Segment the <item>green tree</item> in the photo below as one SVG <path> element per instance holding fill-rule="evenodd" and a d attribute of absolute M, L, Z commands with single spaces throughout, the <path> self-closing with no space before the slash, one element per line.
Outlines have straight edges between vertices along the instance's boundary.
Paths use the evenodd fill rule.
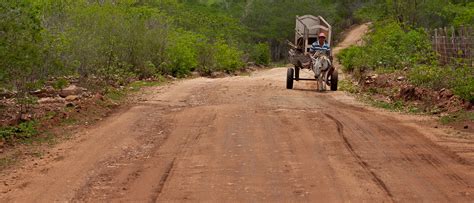
<path fill-rule="evenodd" d="M 28 88 L 30 83 L 37 79 L 40 75 L 37 68 L 41 66 L 41 59 L 42 57 L 41 46 L 43 27 L 42 29 L 38 13 L 38 9 L 27 1 L 20 1 L 8 0 L 0 2 L 0 11 L 1 15 L 0 22 L 0 85 L 16 89 L 24 93 Z"/>

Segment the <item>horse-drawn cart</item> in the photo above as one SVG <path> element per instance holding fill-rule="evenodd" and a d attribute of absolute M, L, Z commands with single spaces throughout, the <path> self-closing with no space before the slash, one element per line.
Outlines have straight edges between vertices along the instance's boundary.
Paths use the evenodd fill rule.
<path fill-rule="evenodd" d="M 330 25 L 320 16 L 316 17 L 311 15 L 300 16 L 296 16 L 295 38 L 294 43 L 287 41 L 290 47 L 289 54 L 289 58 L 294 67 L 288 68 L 286 85 L 287 89 L 293 89 L 293 81 L 306 80 L 311 80 L 318 81 L 319 90 L 325 90 L 325 85 L 328 85 L 332 91 L 337 91 L 338 73 L 332 65 L 332 55 L 330 51 L 328 53 L 318 52 L 311 52 L 310 49 L 311 45 L 318 40 L 318 36 L 323 32 L 326 37 L 326 43 L 329 47 L 331 43 L 332 30 Z M 299 75 L 301 69 L 307 69 L 312 70 L 315 74 L 314 79 L 310 78 L 300 78 Z M 327 59 L 327 64 L 323 61 Z"/>

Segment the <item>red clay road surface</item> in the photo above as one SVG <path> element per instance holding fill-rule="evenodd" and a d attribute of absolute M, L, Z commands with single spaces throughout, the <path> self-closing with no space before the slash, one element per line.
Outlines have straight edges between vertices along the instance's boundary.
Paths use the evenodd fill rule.
<path fill-rule="evenodd" d="M 429 118 L 398 114 L 375 109 L 360 104 L 342 92 L 317 92 L 314 82 L 296 82 L 294 91 L 285 89 L 286 68 L 275 68 L 254 73 L 250 76 L 244 76 L 215 79 L 201 78 L 179 81 L 163 87 L 152 87 L 144 90 L 136 105 L 113 115 L 89 128 L 82 130 L 71 139 L 54 147 L 44 159 L 33 161 L 18 169 L 1 173 L 0 202 L 36 202 L 67 201 L 82 202 L 113 201 L 166 202 L 170 201 L 259 202 L 319 201 L 324 202 L 393 202 L 417 201 L 436 202 L 474 202 L 474 169 L 472 159 L 474 155 L 474 142 L 470 134 L 451 134 L 443 129 L 434 129 Z"/>

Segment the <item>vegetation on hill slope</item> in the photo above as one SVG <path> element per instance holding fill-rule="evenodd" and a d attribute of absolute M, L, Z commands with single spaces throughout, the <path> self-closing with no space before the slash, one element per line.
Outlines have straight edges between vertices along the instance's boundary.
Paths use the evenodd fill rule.
<path fill-rule="evenodd" d="M 430 29 L 445 26 L 472 26 L 474 22 L 474 3 L 466 1 L 446 1 L 436 0 L 434 1 L 373 1 L 357 10 L 354 15 L 359 19 L 373 21 L 372 32 L 366 36 L 364 45 L 351 47 L 342 51 L 338 57 L 343 66 L 345 71 L 353 73 L 359 84 L 372 83 L 370 74 L 376 73 L 388 73 L 394 75 L 403 75 L 398 83 L 401 87 L 389 87 L 393 88 L 401 88 L 401 94 L 408 89 L 413 89 L 413 87 L 403 87 L 409 85 L 402 81 L 406 77 L 409 83 L 419 89 L 412 94 L 426 94 L 422 95 L 411 96 L 407 99 L 420 99 L 430 103 L 437 103 L 432 100 L 440 100 L 447 89 L 455 95 L 464 100 L 464 105 L 468 110 L 474 103 L 474 68 L 467 64 L 454 64 L 440 65 L 431 43 Z M 437 91 L 440 96 L 436 97 L 423 92 L 421 88 Z M 431 104 L 430 111 L 444 105 Z M 394 97 L 393 93 L 389 93 L 387 96 Z M 373 85 L 368 85 L 373 92 Z M 396 97 L 392 102 L 398 102 Z M 462 106 L 460 103 L 452 104 Z M 388 86 L 392 85 L 382 84 Z"/>

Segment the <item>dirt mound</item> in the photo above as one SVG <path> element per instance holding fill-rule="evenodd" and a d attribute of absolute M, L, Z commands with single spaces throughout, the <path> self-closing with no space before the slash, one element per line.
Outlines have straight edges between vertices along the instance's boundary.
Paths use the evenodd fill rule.
<path fill-rule="evenodd" d="M 362 86 L 363 91 L 372 93 L 376 97 L 385 97 L 390 98 L 389 102 L 403 101 L 405 103 L 411 106 L 416 107 L 424 111 L 436 114 L 441 113 L 451 113 L 458 112 L 462 110 L 471 110 L 473 105 L 470 101 L 466 101 L 461 98 L 448 89 L 435 90 L 416 86 L 410 83 L 406 78 L 406 74 L 403 70 L 399 72 L 382 74 L 370 74 L 366 76 L 364 84 Z"/>
<path fill-rule="evenodd" d="M 0 126 L 10 126 L 19 124 L 21 122 L 41 119 L 48 115 L 55 115 L 63 111 L 67 107 L 76 107 L 94 98 L 93 94 L 86 89 L 75 85 L 71 85 L 61 89 L 55 89 L 50 86 L 46 86 L 40 89 L 30 92 L 30 99 L 20 99 L 9 97 L 10 98 L 5 97 L 0 100 Z"/>

